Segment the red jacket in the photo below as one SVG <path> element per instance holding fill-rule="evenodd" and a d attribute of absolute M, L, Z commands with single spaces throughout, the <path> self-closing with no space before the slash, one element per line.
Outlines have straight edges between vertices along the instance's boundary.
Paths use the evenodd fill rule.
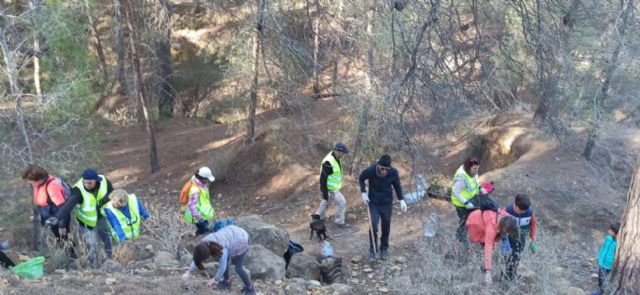
<path fill-rule="evenodd" d="M 45 207 L 49 205 L 47 198 L 48 196 L 51 201 L 56 207 L 61 206 L 65 202 L 64 195 L 64 190 L 62 186 L 53 176 L 49 175 L 48 179 L 34 187 L 34 191 L 33 198 L 34 204 L 39 207 Z"/>
<path fill-rule="evenodd" d="M 498 213 L 490 210 L 480 211 L 482 210 L 475 210 L 469 215 L 466 223 L 469 239 L 473 243 L 484 244 L 484 267 L 487 271 L 492 269 L 492 256 L 494 244 L 501 238 L 498 235 L 498 223 L 499 219 L 510 215 L 502 207 Z"/>

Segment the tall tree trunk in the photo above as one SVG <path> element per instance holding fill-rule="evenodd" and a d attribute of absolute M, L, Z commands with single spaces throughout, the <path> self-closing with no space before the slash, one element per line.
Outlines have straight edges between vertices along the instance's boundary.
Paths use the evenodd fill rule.
<path fill-rule="evenodd" d="M 84 2 L 89 23 L 89 26 L 93 44 L 96 50 L 100 67 L 102 71 L 103 76 L 103 80 L 106 84 L 108 80 L 108 75 L 106 61 L 100 37 L 97 30 L 97 26 L 96 21 L 92 14 L 90 9 L 89 0 L 84 0 Z"/>
<path fill-rule="evenodd" d="M 113 90 L 122 95 L 126 95 L 128 91 L 127 90 L 127 83 L 125 75 L 126 47 L 125 40 L 125 35 L 126 27 L 124 16 L 125 13 L 123 7 L 119 1 L 114 1 L 114 13 L 116 21 L 115 28 L 116 26 L 116 42 L 115 46 L 116 56 L 116 67 L 114 81 L 114 85 Z"/>
<path fill-rule="evenodd" d="M 535 10 L 536 20 L 535 54 L 535 61 L 537 66 L 536 73 L 536 91 L 539 97 L 538 105 L 534 113 L 534 119 L 539 122 L 543 122 L 547 118 L 549 111 L 549 103 L 550 103 L 547 90 L 547 76 L 546 61 L 544 51 L 544 44 L 542 34 L 542 21 L 541 0 L 536 0 L 536 6 Z"/>
<path fill-rule="evenodd" d="M 611 281 L 615 290 L 614 294 L 625 295 L 638 294 L 640 287 L 640 245 L 640 206 L 640 159 L 639 157 L 628 193 L 627 201 L 622 221 L 621 228 L 617 237 L 617 246 L 613 268 L 611 274 Z"/>
<path fill-rule="evenodd" d="M 319 73 L 320 69 L 319 60 L 319 30 L 321 13 L 320 8 L 319 0 L 314 0 L 314 6 L 315 14 L 313 20 L 314 43 L 313 54 L 313 75 L 314 81 L 313 88 L 314 94 L 318 94 L 320 92 L 319 85 Z"/>
<path fill-rule="evenodd" d="M 171 9 L 169 1 L 160 1 L 159 5 L 160 5 L 162 11 L 158 12 L 161 16 L 160 28 L 158 28 L 159 34 L 155 37 L 154 44 L 154 48 L 157 59 L 156 64 L 157 75 L 160 80 L 160 85 L 156 87 L 157 93 L 159 111 L 160 117 L 172 117 L 174 113 L 175 99 L 176 95 L 174 91 L 172 80 L 171 36 Z"/>
<path fill-rule="evenodd" d="M 37 97 L 41 97 L 42 94 L 40 80 L 40 64 L 39 60 L 40 46 L 39 34 L 35 29 L 33 32 L 33 52 L 34 50 L 33 59 L 33 65 L 34 69 L 33 72 L 34 86 Z M 30 9 L 37 14 L 37 10 L 41 7 L 42 2 L 37 0 L 33 0 L 29 2 Z"/>
<path fill-rule="evenodd" d="M 255 141 L 256 110 L 257 107 L 258 93 L 259 61 L 263 26 L 263 14 L 267 0 L 256 0 L 257 7 L 256 16 L 256 23 L 253 36 L 253 74 L 250 97 L 250 107 L 248 117 L 248 127 L 246 143 L 248 145 L 252 145 Z"/>
<path fill-rule="evenodd" d="M 135 21 L 135 16 L 130 0 L 120 0 L 120 2 L 124 7 L 127 26 L 129 30 L 129 34 L 130 50 L 133 64 L 134 74 L 134 78 L 137 92 L 141 105 L 146 125 L 146 129 L 149 137 L 149 153 L 151 174 L 157 171 L 160 169 L 155 140 L 156 133 L 153 119 L 149 112 L 149 107 L 148 98 L 144 84 L 140 63 L 137 31 L 134 25 Z"/>
<path fill-rule="evenodd" d="M 370 114 L 372 106 L 371 98 L 368 96 L 372 93 L 373 81 L 373 73 L 374 63 L 373 50 L 374 46 L 373 42 L 373 23 L 375 14 L 373 5 L 372 7 L 368 7 L 366 25 L 366 32 L 368 40 L 367 45 L 365 79 L 365 92 L 364 99 L 366 99 L 362 112 L 362 116 L 359 121 L 358 131 L 354 148 L 355 152 L 350 172 L 350 174 L 354 174 L 360 166 L 365 154 L 362 148 L 366 146 L 366 136 L 370 120 Z"/>
<path fill-rule="evenodd" d="M 592 152 L 598 137 L 598 135 L 602 122 L 602 110 L 604 106 L 604 103 L 608 97 L 609 88 L 612 77 L 619 65 L 618 59 L 624 43 L 624 38 L 626 35 L 627 27 L 634 9 L 634 0 L 628 0 L 625 7 L 623 6 L 621 22 L 617 28 L 618 41 L 609 61 L 609 66 L 606 71 L 604 81 L 601 90 L 594 103 L 593 120 L 592 125 L 588 133 L 588 138 L 583 155 L 587 160 L 591 160 Z"/>

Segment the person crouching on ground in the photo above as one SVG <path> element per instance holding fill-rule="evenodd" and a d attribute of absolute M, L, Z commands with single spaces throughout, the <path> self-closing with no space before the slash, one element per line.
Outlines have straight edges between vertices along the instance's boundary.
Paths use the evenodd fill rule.
<path fill-rule="evenodd" d="M 247 295 L 252 295 L 256 294 L 255 290 L 249 276 L 244 269 L 244 261 L 249 249 L 249 234 L 243 229 L 234 225 L 229 225 L 216 232 L 209 234 L 202 239 L 200 244 L 196 246 L 193 252 L 193 260 L 191 266 L 182 276 L 183 280 L 187 280 L 191 278 L 193 272 L 197 269 L 204 270 L 203 262 L 211 256 L 214 260 L 218 261 L 218 269 L 214 277 L 209 283 L 212 288 L 218 290 L 226 290 L 231 289 L 232 285 L 228 267 L 230 262 L 233 262 L 236 272 L 243 282 L 244 286 L 242 290 L 242 294 Z"/>
<path fill-rule="evenodd" d="M 117 244 L 124 244 L 125 240 L 130 240 L 140 235 L 140 230 L 141 218 L 146 220 L 149 216 L 149 215 L 135 194 L 128 194 L 124 189 L 116 189 L 111 194 L 111 199 L 105 208 L 105 214 L 111 226 L 112 236 Z"/>
<path fill-rule="evenodd" d="M 466 223 L 469 239 L 470 242 L 483 245 L 484 251 L 484 263 L 482 268 L 485 273 L 485 282 L 488 286 L 493 283 L 492 274 L 492 255 L 494 246 L 498 241 L 502 240 L 503 245 L 503 247 L 510 248 L 509 253 L 502 253 L 507 255 L 505 260 L 506 266 L 506 278 L 511 280 L 515 278 L 520 254 L 522 247 L 520 241 L 520 230 L 516 219 L 508 214 L 503 208 L 497 212 L 490 210 L 476 210 L 469 214 Z"/>

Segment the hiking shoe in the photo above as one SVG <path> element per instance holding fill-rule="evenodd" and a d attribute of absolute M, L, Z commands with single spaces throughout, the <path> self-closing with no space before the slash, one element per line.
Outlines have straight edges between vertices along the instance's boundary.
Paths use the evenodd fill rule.
<path fill-rule="evenodd" d="M 376 262 L 376 256 L 374 252 L 372 251 L 370 251 L 368 260 L 369 260 L 370 263 L 372 263 Z"/>
<path fill-rule="evenodd" d="M 349 228 L 350 226 L 349 224 L 345 223 L 335 223 L 335 225 L 339 228 Z"/>
<path fill-rule="evenodd" d="M 245 287 L 241 290 L 241 294 L 246 295 L 255 295 L 256 293 L 256 292 L 252 285 L 251 287 Z"/>
<path fill-rule="evenodd" d="M 383 260 L 387 260 L 389 256 L 388 252 L 385 248 L 385 250 L 381 250 L 380 253 L 380 259 Z"/>
<path fill-rule="evenodd" d="M 228 290 L 232 288 L 232 286 L 231 279 L 227 280 L 223 280 L 218 283 L 216 290 Z"/>

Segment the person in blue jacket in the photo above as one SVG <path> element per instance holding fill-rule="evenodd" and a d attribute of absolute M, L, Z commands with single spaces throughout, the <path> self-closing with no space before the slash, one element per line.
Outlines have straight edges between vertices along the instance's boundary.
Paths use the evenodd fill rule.
<path fill-rule="evenodd" d="M 135 194 L 128 194 L 124 189 L 116 189 L 111 194 L 111 200 L 105 207 L 104 211 L 108 221 L 111 226 L 112 236 L 117 243 L 122 244 L 127 240 L 130 240 L 140 235 L 140 227 L 141 219 L 145 219 L 149 218 L 149 215 L 140 201 Z"/>
<path fill-rule="evenodd" d="M 605 238 L 603 245 L 600 250 L 598 256 L 598 284 L 599 290 L 593 292 L 592 295 L 597 295 L 604 294 L 605 283 L 612 268 L 613 263 L 615 258 L 615 254 L 617 245 L 617 235 L 619 231 L 621 224 L 619 223 L 615 223 L 610 225 L 608 230 L 608 234 Z"/>

